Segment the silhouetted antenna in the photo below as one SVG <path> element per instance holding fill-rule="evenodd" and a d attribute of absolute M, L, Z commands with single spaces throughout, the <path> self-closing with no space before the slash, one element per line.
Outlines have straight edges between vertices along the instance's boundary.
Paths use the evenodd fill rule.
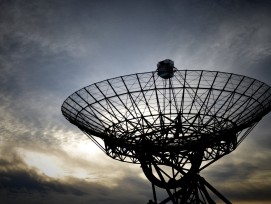
<path fill-rule="evenodd" d="M 98 146 L 110 157 L 123 162 L 140 163 L 143 171 L 153 186 L 153 201 L 148 202 L 162 204 L 170 202 L 174 204 L 185 203 L 215 203 L 214 197 L 226 203 L 231 203 L 205 180 L 200 176 L 199 172 L 220 158 L 236 149 L 252 129 L 271 108 L 271 91 L 269 86 L 262 82 L 248 77 L 225 72 L 198 70 L 176 70 L 173 61 L 167 59 L 158 63 L 156 71 L 127 75 L 105 80 L 80 89 L 67 98 L 62 105 L 62 112 L 66 119 L 83 131 Z M 169 196 L 162 201 L 158 200 L 155 187 L 165 188 Z M 95 140 L 100 137 L 103 142 Z"/>

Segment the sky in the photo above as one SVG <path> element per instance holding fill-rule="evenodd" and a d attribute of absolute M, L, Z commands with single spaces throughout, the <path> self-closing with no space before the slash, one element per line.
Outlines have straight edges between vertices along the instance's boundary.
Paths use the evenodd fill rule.
<path fill-rule="evenodd" d="M 114 0 L 110 1 L 100 0 L 0 0 L 0 196 L 2 204 L 25 203 L 35 203 L 48 204 L 63 203 L 132 204 L 145 203 L 152 198 L 151 185 L 144 176 L 139 165 L 123 163 L 109 158 L 101 151 L 78 129 L 67 121 L 62 115 L 60 108 L 64 100 L 75 91 L 83 87 L 102 80 L 123 75 L 156 70 L 157 62 L 168 58 L 173 60 L 177 69 L 202 69 L 236 73 L 254 78 L 271 85 L 271 2 L 267 0 L 178 0 L 158 0 L 136 1 Z M 219 160 L 201 173 L 208 181 L 234 203 L 241 204 L 245 203 L 260 204 L 271 203 L 271 113 L 263 118 L 246 139 L 235 151 Z"/>

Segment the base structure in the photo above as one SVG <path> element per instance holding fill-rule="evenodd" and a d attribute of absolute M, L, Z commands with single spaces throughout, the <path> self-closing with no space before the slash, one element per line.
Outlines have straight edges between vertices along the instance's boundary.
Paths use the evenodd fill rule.
<path fill-rule="evenodd" d="M 231 204 L 231 202 L 220 193 L 202 177 L 198 174 L 186 187 L 173 189 L 165 189 L 167 192 L 169 196 L 162 201 L 158 202 L 157 199 L 155 188 L 155 187 L 152 183 L 153 191 L 153 196 L 154 200 L 150 200 L 147 204 L 164 204 L 168 203 L 177 204 L 182 204 L 186 203 L 193 204 L 214 204 L 216 203 L 212 198 L 210 194 L 214 195 L 219 199 L 226 204 Z"/>
<path fill-rule="evenodd" d="M 157 155 L 153 154 L 144 154 L 144 158 L 143 155 L 140 160 L 142 169 L 145 175 L 152 184 L 153 200 L 148 201 L 148 204 L 194 204 L 214 204 L 219 201 L 220 203 L 231 204 L 231 202 L 220 193 L 210 184 L 202 177 L 199 174 L 203 156 L 205 152 L 201 151 L 194 152 L 190 151 L 191 152 L 182 152 L 182 154 L 175 155 L 169 154 L 168 155 L 162 154 Z M 167 190 L 168 197 L 161 201 L 157 198 L 156 187 Z"/>

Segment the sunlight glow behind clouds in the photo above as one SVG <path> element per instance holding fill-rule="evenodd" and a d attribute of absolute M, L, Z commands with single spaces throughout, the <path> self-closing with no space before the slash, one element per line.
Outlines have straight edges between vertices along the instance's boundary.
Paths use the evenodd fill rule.
<path fill-rule="evenodd" d="M 59 178 L 65 176 L 65 173 L 59 164 L 60 163 L 59 159 L 50 155 L 36 152 L 24 150 L 22 150 L 18 152 L 24 159 L 27 164 L 31 167 L 35 167 L 36 168 L 43 173 L 50 177 Z"/>
<path fill-rule="evenodd" d="M 79 167 L 75 165 L 67 166 L 67 162 L 66 164 L 65 161 L 61 160 L 61 158 L 54 155 L 51 155 L 47 153 L 43 153 L 24 150 L 20 150 L 19 152 L 22 157 L 23 157 L 25 162 L 31 167 L 37 168 L 39 171 L 47 176 L 58 179 L 67 179 L 67 177 L 74 177 L 80 179 L 84 179 L 91 180 L 93 181 L 97 179 L 97 176 L 92 176 L 88 170 L 88 169 L 83 167 Z"/>

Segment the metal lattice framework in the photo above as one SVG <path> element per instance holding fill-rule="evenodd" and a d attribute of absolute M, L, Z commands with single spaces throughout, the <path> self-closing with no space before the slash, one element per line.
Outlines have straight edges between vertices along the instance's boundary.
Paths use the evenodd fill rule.
<path fill-rule="evenodd" d="M 176 203 L 215 203 L 208 192 L 210 192 L 226 203 L 231 203 L 199 175 L 200 171 L 223 156 L 233 151 L 244 139 L 261 118 L 271 110 L 271 87 L 255 79 L 230 73 L 200 70 L 180 70 L 174 69 L 174 73 L 168 77 L 161 77 L 157 71 L 133 74 L 105 80 L 80 89 L 67 98 L 62 105 L 62 112 L 66 119 L 79 128 L 109 156 L 117 160 L 134 163 L 140 163 L 145 175 L 151 182 L 153 186 L 154 201 L 148 203 L 158 203 L 155 190 L 155 186 L 166 189 L 169 197 L 160 202 L 160 204 L 169 202 Z M 96 137 L 101 138 L 103 142 L 97 140 Z"/>

